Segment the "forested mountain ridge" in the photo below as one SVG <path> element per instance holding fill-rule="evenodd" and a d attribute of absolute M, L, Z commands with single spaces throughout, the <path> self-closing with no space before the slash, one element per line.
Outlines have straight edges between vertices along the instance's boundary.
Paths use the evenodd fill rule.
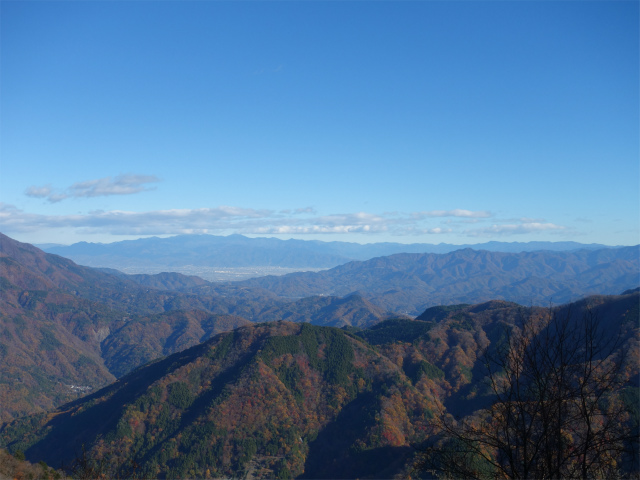
<path fill-rule="evenodd" d="M 56 288 L 75 296 L 91 301 L 102 303 L 108 307 L 130 314 L 142 314 L 157 313 L 178 308 L 203 308 L 202 301 L 197 297 L 167 291 L 162 293 L 144 287 L 125 277 L 110 274 L 91 268 L 78 265 L 68 259 L 52 254 L 46 253 L 28 244 L 18 242 L 0 233 L 0 256 L 3 260 L 1 274 L 10 283 L 17 287 L 31 290 Z"/>
<path fill-rule="evenodd" d="M 309 301 L 302 301 L 301 312 L 296 313 L 296 302 L 290 299 L 282 298 L 262 288 L 239 285 L 216 285 L 196 277 L 190 277 L 175 273 L 164 273 L 153 275 L 126 275 L 119 272 L 80 266 L 68 259 L 44 252 L 31 245 L 18 242 L 0 234 L 0 277 L 9 284 L 24 290 L 47 290 L 56 289 L 83 299 L 99 303 L 128 315 L 146 315 L 178 310 L 201 310 L 216 314 L 235 315 L 258 321 L 263 312 L 268 310 L 274 316 L 279 308 L 285 309 L 288 320 L 301 321 L 306 318 Z M 325 309 L 324 314 L 325 321 L 339 323 L 338 319 L 343 317 L 345 324 L 350 324 L 350 317 L 333 313 Z M 375 321 L 386 314 L 377 307 L 368 304 L 374 311 L 371 316 L 371 321 Z M 324 304 L 331 303 L 341 304 L 342 300 L 335 298 L 328 300 L 321 300 Z"/>
<path fill-rule="evenodd" d="M 134 371 L 109 387 L 66 406 L 51 415 L 41 415 L 6 426 L 1 433 L 3 445 L 24 450 L 28 458 L 38 457 L 53 465 L 61 460 L 68 464 L 74 457 L 73 446 L 86 444 L 95 458 L 109 458 L 110 475 L 118 474 L 117 463 L 134 459 L 144 474 L 153 477 L 201 477 L 236 476 L 251 470 L 263 477 L 287 477 L 303 474 L 309 478 L 347 478 L 357 474 L 375 476 L 387 469 L 387 476 L 399 470 L 411 452 L 410 444 L 422 435 L 430 389 L 428 380 L 423 387 L 414 387 L 399 367 L 366 344 L 336 329 L 283 322 L 270 322 L 241 328 Z"/>
<path fill-rule="evenodd" d="M 56 278 L 60 270 L 48 266 L 49 276 L 40 275 L 8 256 L 0 253 L 0 404 L 0 421 L 44 409 L 50 409 L 62 403 L 113 381 L 115 377 L 142 363 L 164 354 L 169 354 L 197 343 L 219 332 L 232 329 L 248 322 L 241 318 L 228 315 L 218 315 L 202 310 L 169 310 L 153 315 L 135 315 L 142 307 L 128 308 L 130 302 L 123 303 L 121 309 L 112 308 L 119 305 L 110 295 L 111 302 L 105 303 L 89 300 L 78 295 L 78 290 L 69 291 L 57 287 L 49 278 Z M 83 278 L 81 270 L 79 275 L 74 274 L 71 278 L 76 285 L 84 281 L 95 281 L 89 291 L 100 288 L 100 282 L 94 277 Z M 145 292 L 144 297 L 159 305 L 158 297 Z M 129 291 L 136 291 L 137 286 L 132 283 Z M 67 282 L 58 276 L 58 282 L 63 284 Z M 106 289 L 111 286 L 107 277 Z M 40 261 L 39 265 L 50 265 Z"/>
<path fill-rule="evenodd" d="M 0 421 L 51 408 L 104 385 L 143 363 L 197 344 L 216 334 L 261 319 L 303 321 L 341 326 L 355 324 L 362 326 L 379 321 L 390 314 L 356 296 L 345 299 L 326 297 L 294 301 L 282 299 L 262 290 L 243 287 L 224 287 L 219 294 L 207 282 L 175 274 L 136 277 L 135 281 L 120 273 L 115 274 L 77 265 L 70 260 L 44 252 L 30 245 L 18 242 L 0 234 L 0 404 Z M 189 288 L 206 287 L 206 293 L 193 293 L 166 290 L 172 286 Z"/>
<path fill-rule="evenodd" d="M 522 306 L 501 300 L 481 304 L 437 307 L 426 310 L 418 319 L 387 319 L 367 329 L 339 329 L 283 322 L 250 325 L 216 336 L 202 344 L 137 369 L 105 389 L 67 405 L 54 412 L 10 423 L 0 430 L 0 445 L 25 452 L 30 460 L 44 460 L 54 467 L 59 460 L 71 461 L 80 445 L 84 443 L 93 459 L 108 458 L 109 476 L 124 474 L 135 463 L 139 473 L 154 477 L 205 477 L 254 475 L 254 479 L 297 476 L 304 478 L 376 478 L 407 477 L 418 445 L 433 434 L 431 420 L 435 414 L 471 415 L 492 400 L 485 381 L 483 350 L 500 346 L 505 334 L 525 318 L 545 318 L 550 312 L 547 308 Z M 606 332 L 620 338 L 620 347 L 631 348 L 628 377 L 637 391 L 640 293 L 635 292 L 617 296 L 595 296 L 554 310 L 556 315 L 580 318 L 588 311 L 599 317 Z"/>
<path fill-rule="evenodd" d="M 447 255 L 400 255 L 340 266 L 346 290 L 352 280 L 361 281 L 359 292 L 341 297 L 321 295 L 287 300 L 260 286 L 243 283 L 220 285 L 177 274 L 128 276 L 89 268 L 0 236 L 0 400 L 3 404 L 0 432 L 0 446 L 26 451 L 28 458 L 58 467 L 60 459 L 72 459 L 85 442 L 93 459 L 110 458 L 108 476 L 126 476 L 135 463 L 148 476 L 231 476 L 329 478 L 375 478 L 407 475 L 417 446 L 429 437 L 435 415 L 471 415 L 491 400 L 484 378 L 482 351 L 496 344 L 523 318 L 545 319 L 548 308 L 524 306 L 501 299 L 478 303 L 467 300 L 428 308 L 416 319 L 391 317 L 367 289 L 379 278 L 388 284 L 379 299 L 415 298 L 411 285 L 454 288 L 463 282 L 499 286 L 503 269 L 516 276 L 540 259 L 533 273 L 548 280 L 557 271 L 590 278 L 593 285 L 626 285 L 624 295 L 592 296 L 555 311 L 579 316 L 591 309 L 637 358 L 638 332 L 637 247 L 572 253 L 574 260 L 566 261 L 565 252 L 536 252 L 523 257 L 466 250 Z M 637 377 L 637 362 L 628 365 L 629 378 Z M 73 399 L 53 413 L 44 412 Z"/>
<path fill-rule="evenodd" d="M 326 271 L 297 273 L 277 277 L 273 276 L 250 279 L 237 284 L 252 287 L 259 287 L 285 297 L 301 297 L 315 295 L 330 295 L 341 296 L 357 291 L 374 304 L 386 310 L 417 315 L 429 306 L 460 303 L 477 303 L 494 299 L 501 299 L 522 304 L 547 305 L 551 302 L 558 304 L 573 301 L 590 294 L 616 294 L 628 289 L 637 287 L 640 268 L 640 246 L 564 252 L 543 251 L 515 253 L 480 251 L 465 249 L 446 254 L 400 254 L 376 258 L 361 262 L 351 262 Z"/>

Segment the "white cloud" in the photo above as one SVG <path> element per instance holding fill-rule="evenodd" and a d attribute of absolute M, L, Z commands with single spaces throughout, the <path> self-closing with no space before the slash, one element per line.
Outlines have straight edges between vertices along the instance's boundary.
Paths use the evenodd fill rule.
<path fill-rule="evenodd" d="M 298 208 L 294 210 L 293 211 L 294 214 L 315 214 L 317 213 L 315 208 L 311 207 L 306 207 L 304 208 Z"/>
<path fill-rule="evenodd" d="M 35 186 L 31 186 L 26 189 L 25 195 L 35 198 L 45 198 L 51 203 L 55 203 L 70 198 L 87 198 L 103 196 L 120 195 L 128 195 L 154 189 L 146 186 L 147 184 L 160 182 L 159 178 L 153 175 L 124 174 L 113 177 L 107 177 L 99 179 L 80 182 L 75 183 L 63 190 L 54 190 L 49 184 L 41 187 Z"/>
<path fill-rule="evenodd" d="M 195 233 L 226 234 L 230 233 L 280 235 L 351 234 L 373 235 L 383 233 L 396 236 L 415 236 L 455 234 L 476 237 L 488 237 L 542 233 L 559 233 L 568 231 L 566 226 L 525 218 L 482 226 L 484 212 L 475 212 L 468 210 L 450 210 L 461 217 L 460 221 L 449 223 L 447 218 L 434 224 L 437 211 L 428 216 L 423 212 L 405 214 L 396 212 L 381 214 L 362 212 L 319 215 L 311 208 L 293 209 L 279 211 L 228 206 L 220 206 L 212 208 L 176 209 L 137 212 L 117 210 L 91 212 L 72 215 L 48 215 L 29 213 L 7 204 L 0 204 L 0 230 L 4 232 L 29 233 L 45 232 L 52 229 L 70 229 L 81 235 L 90 234 L 113 235 L 170 235 Z M 479 222 L 478 228 L 465 230 L 463 226 L 466 220 Z"/>
<path fill-rule="evenodd" d="M 290 216 L 283 216 L 281 212 L 226 206 L 211 208 L 162 210 L 143 212 L 132 212 L 116 210 L 108 211 L 96 211 L 79 215 L 49 215 L 33 214 L 22 211 L 11 205 L 4 204 L 0 206 L 0 227 L 3 231 L 30 232 L 55 228 L 70 228 L 80 230 L 84 233 L 97 233 L 119 235 L 153 235 L 191 233 L 212 233 L 233 232 L 249 234 L 273 234 L 374 233 L 387 231 L 395 226 L 405 224 L 406 220 L 395 217 L 387 217 L 363 212 L 318 216 L 310 215 L 314 211 L 305 209 L 306 216 L 296 215 L 296 210 L 292 208 Z"/>
<path fill-rule="evenodd" d="M 466 231 L 467 235 L 476 237 L 481 236 L 509 235 L 528 234 L 546 232 L 558 233 L 564 231 L 566 231 L 567 227 L 550 223 L 528 222 L 524 222 L 519 224 L 493 224 L 492 226 L 473 230 Z"/>
<path fill-rule="evenodd" d="M 289 209 L 281 210 L 279 213 L 283 215 L 289 215 L 293 214 L 294 215 L 315 214 L 317 213 L 314 207 L 306 207 L 304 208 Z"/>
<path fill-rule="evenodd" d="M 46 215 L 26 213 L 12 205 L 0 204 L 0 226 L 3 231 L 30 232 L 54 228 L 76 228 L 88 233 L 106 233 L 116 235 L 146 235 L 192 233 L 211 233 L 241 225 L 243 221 L 272 217 L 273 212 L 266 210 L 259 210 L 225 206 L 213 208 L 160 210 L 147 212 L 109 211 L 95 211 L 87 214 L 71 215 Z"/>
<path fill-rule="evenodd" d="M 394 235 L 399 236 L 406 236 L 429 235 L 438 235 L 445 234 L 454 233 L 454 229 L 450 228 L 435 227 L 433 228 L 419 228 L 411 226 L 407 226 L 409 227 L 395 229 L 393 232 Z"/>
<path fill-rule="evenodd" d="M 434 227 L 436 228 L 427 229 L 422 231 L 422 233 L 431 234 L 438 234 L 451 233 L 453 230 L 449 228 L 444 229 L 440 227 Z"/>
<path fill-rule="evenodd" d="M 288 211 L 293 215 L 290 217 L 271 218 L 266 220 L 267 225 L 261 225 L 245 221 L 240 227 L 239 233 L 254 234 L 270 234 L 274 235 L 281 234 L 319 234 L 378 233 L 387 231 L 390 225 L 398 220 L 363 212 L 348 214 L 337 214 L 314 217 L 315 216 L 293 217 L 299 213 L 315 213 L 314 209 L 296 209 Z"/>
<path fill-rule="evenodd" d="M 452 217 L 475 218 L 488 218 L 492 216 L 491 212 L 485 211 L 473 211 L 462 209 L 455 209 L 451 210 L 436 210 L 416 212 L 413 214 L 415 218 L 436 217 Z"/>
<path fill-rule="evenodd" d="M 381 224 L 389 222 L 391 218 L 364 212 L 356 212 L 358 213 L 346 214 L 336 214 L 321 216 L 314 220 L 317 223 L 323 223 L 337 225 L 353 225 L 376 224 Z"/>
<path fill-rule="evenodd" d="M 260 227 L 245 233 L 266 234 L 335 234 L 358 233 L 376 233 L 385 230 L 375 226 L 365 225 L 344 225 L 340 226 L 316 225 L 311 226 L 291 226 L 269 227 Z"/>
<path fill-rule="evenodd" d="M 52 189 L 50 184 L 40 187 L 32 186 L 28 188 L 25 192 L 26 195 L 35 198 L 44 198 L 49 197 L 52 193 Z"/>
<path fill-rule="evenodd" d="M 545 223 L 545 220 L 541 218 L 536 218 L 522 217 L 518 220 L 521 221 L 519 222 L 532 224 L 535 223 Z"/>

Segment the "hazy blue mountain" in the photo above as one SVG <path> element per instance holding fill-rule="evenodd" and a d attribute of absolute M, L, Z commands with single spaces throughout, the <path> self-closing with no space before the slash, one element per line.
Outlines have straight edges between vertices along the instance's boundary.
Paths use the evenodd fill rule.
<path fill-rule="evenodd" d="M 33 244 L 35 247 L 40 249 L 44 250 L 57 247 L 63 247 L 67 246 L 65 244 L 53 243 L 46 243 L 42 244 Z"/>
<path fill-rule="evenodd" d="M 68 246 L 53 246 L 44 248 L 45 251 L 69 258 L 80 264 L 97 267 L 107 267 L 121 269 L 132 266 L 154 268 L 165 267 L 170 271 L 179 267 L 190 266 L 213 267 L 249 267 L 320 268 L 329 268 L 355 260 L 363 260 L 400 253 L 446 253 L 466 248 L 506 252 L 517 252 L 542 250 L 563 251 L 603 248 L 607 246 L 594 244 L 587 245 L 574 242 L 491 242 L 474 245 L 378 243 L 367 244 L 295 240 L 282 240 L 274 238 L 250 238 L 240 235 L 221 236 L 205 235 L 180 235 L 167 238 L 156 237 L 124 241 L 107 244 L 81 242 Z"/>
<path fill-rule="evenodd" d="M 415 315 L 430 306 L 464 303 L 477 303 L 494 299 L 508 300 L 522 304 L 547 305 L 551 302 L 558 304 L 576 300 L 588 294 L 616 294 L 638 286 L 640 274 L 640 246 L 564 252 L 541 251 L 514 253 L 481 251 L 466 249 L 444 254 L 400 254 L 376 258 L 361 262 L 353 262 L 320 272 L 301 272 L 278 277 L 272 276 L 252 279 L 238 283 L 243 286 L 260 287 L 284 297 L 305 297 L 315 295 L 343 296 L 356 291 L 376 305 L 387 310 Z"/>
<path fill-rule="evenodd" d="M 54 247 L 46 251 L 61 255 L 87 265 L 117 268 L 123 265 L 132 264 L 154 266 L 164 265 L 170 267 L 189 265 L 238 267 L 249 266 L 318 267 L 329 267 L 348 262 L 350 257 L 332 253 L 329 249 L 319 248 L 316 243 L 297 240 L 281 240 L 273 238 L 250 238 L 239 235 L 222 236 L 204 235 L 181 235 L 167 238 L 156 237 L 105 244 L 81 242 L 65 247 Z"/>

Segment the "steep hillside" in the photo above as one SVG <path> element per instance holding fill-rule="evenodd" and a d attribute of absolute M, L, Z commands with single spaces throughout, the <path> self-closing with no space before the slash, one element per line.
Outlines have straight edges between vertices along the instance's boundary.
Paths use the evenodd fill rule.
<path fill-rule="evenodd" d="M 229 330 L 249 322 L 239 317 L 224 315 L 215 315 L 205 311 L 171 311 L 149 316 L 130 315 L 101 303 L 84 299 L 56 287 L 45 277 L 36 275 L 9 257 L 0 257 L 0 404 L 0 422 L 39 410 L 47 410 L 109 383 L 119 376 L 147 361 L 192 346 L 220 332 Z M 9 278 L 22 286 L 11 283 Z"/>
<path fill-rule="evenodd" d="M 489 404 L 492 398 L 486 383 L 482 351 L 500 347 L 506 335 L 526 318 L 543 321 L 551 312 L 541 307 L 529 308 L 501 300 L 481 304 L 431 308 L 421 315 L 422 320 L 390 319 L 364 330 L 353 327 L 341 329 L 283 322 L 249 325 L 214 337 L 199 345 L 141 367 L 102 390 L 64 406 L 54 412 L 12 422 L 0 429 L 0 446 L 23 451 L 31 461 L 45 460 L 49 465 L 70 464 L 85 444 L 95 472 L 112 477 L 134 473 L 155 478 L 213 477 L 284 478 L 386 478 L 409 475 L 418 444 L 434 435 L 433 413 L 466 416 Z M 601 320 L 604 331 L 619 339 L 621 348 L 629 348 L 628 376 L 637 390 L 639 329 L 637 324 L 640 296 L 637 292 L 619 296 L 598 296 L 556 309 L 555 315 L 571 315 L 579 320 L 588 309 Z"/>
<path fill-rule="evenodd" d="M 0 276 L 17 287 L 30 290 L 57 288 L 65 292 L 83 299 L 101 303 L 108 307 L 133 315 L 156 313 L 174 309 L 204 309 L 202 302 L 197 296 L 165 291 L 161 292 L 144 287 L 124 277 L 106 273 L 99 270 L 78 265 L 68 259 L 55 255 L 46 253 L 28 244 L 18 242 L 0 234 Z"/>
<path fill-rule="evenodd" d="M 190 277 L 176 273 L 163 273 L 155 275 L 128 275 L 115 271 L 115 275 L 122 276 L 139 284 L 161 290 L 174 290 L 198 295 L 205 298 L 212 296 L 217 299 L 225 298 L 225 305 L 205 305 L 213 311 L 243 316 L 252 320 L 261 322 L 283 320 L 294 322 L 305 322 L 327 326 L 353 326 L 366 327 L 391 316 L 391 313 L 373 304 L 357 294 L 348 295 L 343 298 L 332 296 L 316 296 L 297 299 L 282 298 L 264 288 L 243 286 L 235 283 L 225 284 L 217 284 L 205 281 L 197 277 Z"/>
<path fill-rule="evenodd" d="M 386 478 L 409 475 L 417 446 L 435 434 L 434 414 L 464 416 L 475 413 L 493 400 L 486 383 L 483 350 L 495 351 L 524 319 L 543 323 L 550 314 L 569 315 L 578 322 L 589 312 L 599 318 L 606 338 L 617 339 L 617 346 L 628 351 L 627 372 L 632 395 L 637 389 L 640 336 L 638 321 L 640 294 L 636 292 L 618 296 L 596 296 L 552 311 L 541 307 L 530 308 L 503 301 L 430 308 L 418 319 L 387 319 L 367 329 L 352 327 L 340 329 L 284 322 L 248 325 L 214 337 L 199 345 L 141 367 L 102 390 L 64 406 L 57 411 L 15 421 L 0 428 L 0 445 L 14 451 L 23 450 L 31 461 L 43 460 L 54 466 L 71 463 L 85 444 L 94 469 L 109 477 L 129 475 L 135 466 L 136 474 L 159 478 L 209 477 L 288 478 Z"/>
<path fill-rule="evenodd" d="M 285 320 L 295 322 L 305 322 L 317 325 L 342 327 L 347 326 L 367 327 L 391 316 L 390 313 L 374 305 L 359 295 L 350 295 L 344 298 L 323 296 L 304 298 L 288 304 L 275 306 L 260 312 L 259 317 L 260 321 L 268 321 Z"/>
<path fill-rule="evenodd" d="M 286 319 L 332 325 L 370 325 L 390 315 L 359 298 L 340 299 L 326 297 L 296 301 L 279 299 L 264 290 L 227 286 L 215 291 L 209 282 L 174 274 L 129 277 L 118 272 L 103 272 L 79 266 L 64 258 L 45 253 L 30 245 L 20 243 L 0 234 L 0 403 L 0 422 L 30 413 L 49 409 L 100 387 L 146 362 L 198 344 L 214 335 L 254 321 Z M 170 291 L 171 287 L 187 290 L 207 289 L 197 293 Z"/>
<path fill-rule="evenodd" d="M 139 366 L 157 358 L 175 353 L 198 344 L 216 335 L 252 323 L 242 317 L 227 315 L 213 315 L 207 312 L 194 310 L 196 311 L 172 311 L 146 317 L 140 317 L 132 321 L 117 323 L 101 343 L 101 354 L 105 364 L 116 377 L 120 377 Z"/>
<path fill-rule="evenodd" d="M 33 464 L 22 459 L 22 455 L 18 454 L 18 458 L 1 449 L 0 451 L 0 479 L 4 480 L 13 479 L 21 480 L 26 479 L 36 480 L 55 479 L 63 478 L 65 472 L 49 468 L 45 463 Z"/>
<path fill-rule="evenodd" d="M 350 478 L 354 476 L 375 477 L 384 472 L 390 475 L 403 466 L 411 452 L 409 445 L 422 437 L 430 392 L 428 384 L 413 386 L 400 368 L 365 344 L 336 329 L 284 322 L 276 322 L 239 328 L 232 333 L 220 335 L 207 342 L 139 369 L 109 387 L 51 414 L 12 424 L 2 430 L 3 443 L 24 450 L 28 458 L 40 458 L 53 465 L 63 460 L 68 465 L 75 457 L 74 447 L 85 443 L 95 459 L 109 458 L 110 475 L 122 473 L 134 460 L 143 473 L 155 477 L 199 477 L 236 476 L 252 472 L 260 476 L 275 477 L 303 475 L 308 478 Z"/>
<path fill-rule="evenodd" d="M 106 268 L 99 268 L 98 270 L 117 276 L 121 278 L 130 280 L 144 287 L 162 290 L 168 290 L 184 292 L 188 292 L 194 289 L 205 286 L 215 285 L 197 276 L 189 276 L 173 272 L 164 272 L 152 275 L 146 274 L 126 274 L 117 270 Z"/>
<path fill-rule="evenodd" d="M 263 277 L 240 282 L 240 285 L 263 288 L 283 297 L 302 297 L 316 295 L 344 296 L 356 290 L 374 304 L 386 310 L 415 315 L 430 306 L 463 303 L 476 303 L 493 299 L 502 299 L 523 304 L 546 305 L 550 303 L 565 303 L 589 294 L 615 294 L 637 286 L 640 270 L 640 248 L 636 246 L 613 249 L 585 250 L 570 252 L 555 252 L 545 251 L 518 253 L 501 253 L 466 249 L 447 254 L 402 254 L 376 258 L 363 262 L 353 262 L 322 272 L 295 273 L 279 277 Z"/>
<path fill-rule="evenodd" d="M 7 257 L 0 257 L 0 270 L 10 274 L 0 276 L 0 361 L 0 422 L 28 413 L 53 407 L 110 382 L 115 379 L 106 367 L 100 355 L 100 338 L 109 324 L 122 316 L 102 304 L 78 298 L 53 287 L 51 281 L 35 275 Z M 6 278 L 16 281 L 21 287 L 15 285 Z"/>
<path fill-rule="evenodd" d="M 206 311 L 177 313 L 166 309 L 203 304 L 181 294 L 146 289 L 131 281 L 76 265 L 70 261 L 0 235 L 0 404 L 0 422 L 26 414 L 49 409 L 110 383 L 118 376 L 146 361 L 192 346 L 219 332 L 232 329 L 248 322 L 237 317 L 214 315 Z M 139 315 L 150 311 L 161 312 L 157 318 Z"/>

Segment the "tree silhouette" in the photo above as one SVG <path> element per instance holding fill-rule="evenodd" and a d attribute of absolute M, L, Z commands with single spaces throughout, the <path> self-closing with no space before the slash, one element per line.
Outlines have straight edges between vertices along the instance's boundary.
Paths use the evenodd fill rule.
<path fill-rule="evenodd" d="M 438 440 L 427 447 L 417 465 L 418 469 L 446 478 L 617 478 L 638 475 L 638 462 L 634 454 L 638 447 L 637 417 L 631 415 L 629 401 L 625 402 L 625 388 L 629 386 L 629 370 L 637 361 L 623 345 L 621 337 L 606 332 L 592 310 L 588 308 L 582 318 L 569 311 L 562 315 L 550 309 L 545 319 L 525 314 L 519 324 L 506 332 L 506 338 L 486 351 L 484 356 L 488 382 L 493 398 L 492 404 L 474 415 L 458 421 L 444 414 L 433 423 L 439 433 Z"/>

